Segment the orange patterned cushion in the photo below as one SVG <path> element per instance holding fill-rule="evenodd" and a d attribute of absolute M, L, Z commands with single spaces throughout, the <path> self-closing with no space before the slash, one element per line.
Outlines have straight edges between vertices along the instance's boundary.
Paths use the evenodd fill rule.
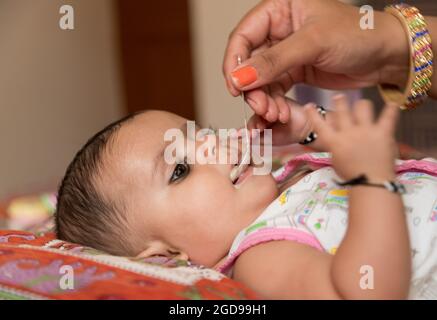
<path fill-rule="evenodd" d="M 256 295 L 242 285 L 213 270 L 195 266 L 184 265 L 181 261 L 161 261 L 157 258 L 150 260 L 138 260 L 122 257 L 111 256 L 93 249 L 80 246 L 55 239 L 52 233 L 42 234 L 35 234 L 19 231 L 4 230 L 0 232 L 0 298 L 13 299 L 257 299 Z M 73 288 L 60 285 L 67 275 L 72 277 Z"/>

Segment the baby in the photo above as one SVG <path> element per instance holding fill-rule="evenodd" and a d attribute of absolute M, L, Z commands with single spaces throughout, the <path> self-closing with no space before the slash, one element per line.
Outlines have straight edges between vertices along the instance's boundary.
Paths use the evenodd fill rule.
<path fill-rule="evenodd" d="M 229 177 L 234 164 L 188 164 L 184 158 L 171 166 L 164 161 L 164 151 L 167 145 L 163 138 L 167 129 L 184 127 L 187 120 L 170 113 L 152 110 L 129 116 L 110 125 L 92 137 L 77 154 L 68 168 L 59 190 L 56 217 L 56 229 L 58 238 L 105 251 L 116 255 L 146 257 L 158 255 L 184 259 L 219 270 L 250 287 L 265 298 L 282 299 L 358 299 L 437 298 L 437 249 L 434 242 L 437 238 L 436 204 L 437 196 L 437 164 L 432 160 L 396 162 L 394 134 L 398 107 L 386 106 L 378 120 L 373 120 L 373 108 L 369 101 L 358 101 L 351 110 L 345 97 L 338 97 L 333 101 L 336 112 L 329 113 L 324 120 L 311 105 L 304 108 L 288 100 L 292 120 L 287 124 L 271 124 L 274 145 L 301 142 L 312 130 L 319 136 L 311 145 L 315 150 L 332 152 L 332 158 L 326 153 L 309 154 L 296 158 L 278 171 L 267 175 L 254 175 L 252 164 L 234 184 Z M 405 184 L 408 193 L 402 196 L 388 182 L 398 180 Z M 254 115 L 249 123 L 250 128 L 266 128 L 266 122 Z M 334 180 L 351 182 L 350 186 L 339 186 Z M 365 181 L 356 178 L 364 174 L 371 185 L 364 185 Z"/>

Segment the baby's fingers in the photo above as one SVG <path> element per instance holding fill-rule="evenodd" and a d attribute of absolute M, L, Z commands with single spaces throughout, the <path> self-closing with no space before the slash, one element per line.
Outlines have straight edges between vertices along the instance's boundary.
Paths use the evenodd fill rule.
<path fill-rule="evenodd" d="M 342 130 L 347 129 L 353 126 L 353 119 L 348 100 L 346 96 L 342 94 L 340 94 L 335 96 L 332 100 L 335 107 L 335 114 L 334 116 L 337 129 Z"/>
<path fill-rule="evenodd" d="M 374 108 L 372 102 L 368 100 L 367 100 L 362 99 L 355 103 L 354 108 L 354 117 L 357 124 L 362 125 L 366 125 L 371 126 L 374 122 Z"/>
<path fill-rule="evenodd" d="M 384 108 L 382 111 L 378 121 L 378 126 L 386 132 L 387 134 L 394 135 L 397 123 L 399 116 L 399 107 L 397 104 L 393 103 L 388 103 Z"/>

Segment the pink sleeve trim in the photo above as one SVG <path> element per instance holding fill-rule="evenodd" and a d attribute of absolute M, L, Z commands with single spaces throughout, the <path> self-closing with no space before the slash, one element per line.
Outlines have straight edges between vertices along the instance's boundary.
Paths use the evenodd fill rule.
<path fill-rule="evenodd" d="M 312 155 L 307 153 L 296 157 L 288 162 L 284 165 L 284 171 L 278 176 L 274 179 L 278 182 L 281 182 L 285 180 L 290 173 L 299 165 L 303 162 L 307 162 L 309 164 L 314 166 L 318 169 L 324 167 L 333 165 L 330 157 L 321 158 L 317 158 Z M 433 162 L 426 160 L 405 160 L 400 164 L 396 165 L 396 172 L 399 174 L 408 171 L 418 171 L 435 176 L 437 176 L 437 162 Z"/>
<path fill-rule="evenodd" d="M 321 251 L 324 251 L 323 247 L 315 237 L 308 233 L 291 228 L 264 228 L 254 232 L 244 239 L 235 252 L 230 255 L 225 261 L 225 262 L 215 269 L 225 274 L 227 273 L 234 263 L 238 256 L 248 249 L 258 244 L 272 241 L 285 240 L 294 241 L 311 246 Z"/>
<path fill-rule="evenodd" d="M 285 180 L 292 171 L 299 165 L 303 162 L 306 162 L 314 166 L 316 166 L 317 169 L 323 167 L 332 165 L 331 164 L 331 158 L 314 158 L 311 154 L 307 153 L 306 154 L 300 155 L 288 161 L 284 166 L 284 171 L 278 176 L 274 179 L 279 183 Z"/>
<path fill-rule="evenodd" d="M 426 173 L 430 175 L 437 176 L 437 163 L 425 160 L 408 160 L 396 166 L 396 171 L 398 174 L 401 173 L 408 171 L 418 171 Z"/>

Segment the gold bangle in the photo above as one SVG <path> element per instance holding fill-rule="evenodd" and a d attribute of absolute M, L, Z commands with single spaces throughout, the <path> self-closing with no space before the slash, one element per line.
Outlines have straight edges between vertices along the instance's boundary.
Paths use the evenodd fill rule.
<path fill-rule="evenodd" d="M 407 84 L 404 91 L 402 93 L 397 86 L 385 84 L 380 84 L 378 87 L 381 95 L 386 102 L 391 101 L 399 104 L 401 109 L 413 109 L 424 102 L 432 85 L 431 80 L 433 72 L 433 55 L 431 39 L 424 17 L 420 13 L 418 9 L 412 6 L 405 4 L 398 4 L 396 5 L 390 5 L 385 8 L 385 11 L 393 15 L 399 19 L 407 32 L 410 48 L 410 71 Z"/>

